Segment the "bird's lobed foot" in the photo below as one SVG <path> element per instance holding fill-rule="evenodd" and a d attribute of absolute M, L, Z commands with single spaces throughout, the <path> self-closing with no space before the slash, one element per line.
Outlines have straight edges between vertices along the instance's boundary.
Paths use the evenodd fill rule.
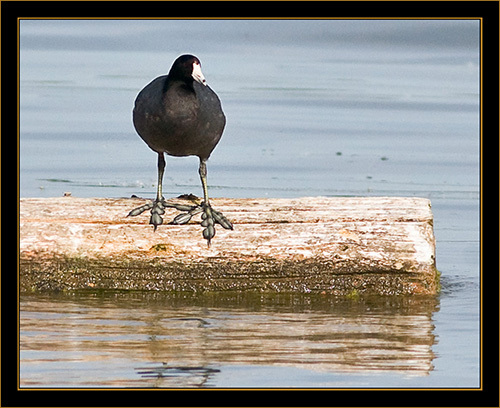
<path fill-rule="evenodd" d="M 163 215 L 165 211 L 165 202 L 163 198 L 161 199 L 157 199 L 153 201 L 136 208 L 129 212 L 128 216 L 136 216 L 141 214 L 145 211 L 150 209 L 151 211 L 150 224 L 154 225 L 154 231 L 156 231 L 157 226 L 163 224 L 163 218 L 160 216 Z"/>
<path fill-rule="evenodd" d="M 233 226 L 231 222 L 220 212 L 215 210 L 209 205 L 202 204 L 203 209 L 201 226 L 205 227 L 203 231 L 203 236 L 207 241 L 208 246 L 210 246 L 211 239 L 215 236 L 215 224 L 220 224 L 223 228 L 233 230 Z"/>
<path fill-rule="evenodd" d="M 128 216 L 136 216 L 141 214 L 147 210 L 151 210 L 150 224 L 154 225 L 154 231 L 156 231 L 158 225 L 163 224 L 163 218 L 162 216 L 165 212 L 165 208 L 169 207 L 171 208 L 175 208 L 180 211 L 191 211 L 199 206 L 190 206 L 178 204 L 169 203 L 163 198 L 161 199 L 156 199 L 153 201 L 136 208 L 129 212 Z M 184 222 L 183 223 L 189 222 L 189 219 Z"/>
<path fill-rule="evenodd" d="M 162 198 L 161 200 L 157 199 L 153 201 L 136 208 L 129 212 L 128 216 L 136 216 L 141 214 L 147 210 L 151 210 L 150 224 L 154 225 L 154 231 L 156 231 L 157 226 L 163 224 L 163 220 L 162 216 L 165 212 L 165 207 L 174 208 L 182 212 L 173 219 L 169 224 L 176 225 L 180 225 L 187 224 L 191 219 L 195 215 L 202 213 L 202 219 L 201 226 L 204 227 L 203 236 L 207 241 L 209 247 L 211 240 L 215 235 L 215 225 L 218 224 L 227 229 L 233 230 L 233 224 L 220 212 L 215 210 L 208 204 L 203 203 L 198 205 L 187 205 L 168 203 Z"/>
<path fill-rule="evenodd" d="M 171 224 L 178 225 L 185 224 L 190 221 L 193 216 L 199 213 L 202 213 L 202 219 L 201 226 L 204 227 L 203 236 L 207 241 L 208 245 L 210 246 L 211 239 L 215 236 L 215 224 L 219 224 L 226 229 L 233 229 L 232 223 L 220 212 L 215 210 L 208 204 L 203 203 L 197 206 L 192 207 L 186 212 L 182 213 L 175 217 Z M 180 208 L 176 207 L 177 209 L 181 210 Z"/>

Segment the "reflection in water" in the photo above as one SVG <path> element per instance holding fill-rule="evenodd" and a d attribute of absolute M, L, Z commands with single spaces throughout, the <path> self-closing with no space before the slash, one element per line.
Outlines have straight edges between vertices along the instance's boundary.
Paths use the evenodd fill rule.
<path fill-rule="evenodd" d="M 157 386 L 161 386 L 162 379 L 171 387 L 175 386 L 182 387 L 195 387 L 206 386 L 208 381 L 213 373 L 219 373 L 221 370 L 201 366 L 197 367 L 183 366 L 169 366 L 165 363 L 158 366 L 136 368 L 136 372 L 143 378 L 152 378 L 160 380 Z"/>
<path fill-rule="evenodd" d="M 388 372 L 409 375 L 427 375 L 433 368 L 432 346 L 436 340 L 433 333 L 432 314 L 438 308 L 438 299 L 431 297 L 341 299 L 329 296 L 294 294 L 205 294 L 115 293 L 109 294 L 86 293 L 57 295 L 25 295 L 21 297 L 20 334 L 21 359 L 20 378 L 21 387 L 210 387 L 217 386 L 217 376 L 221 368 L 228 365 L 293 367 L 323 372 Z"/>

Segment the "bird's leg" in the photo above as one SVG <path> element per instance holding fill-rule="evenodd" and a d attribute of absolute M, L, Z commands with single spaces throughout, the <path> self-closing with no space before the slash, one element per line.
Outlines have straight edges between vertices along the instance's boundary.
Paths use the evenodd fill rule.
<path fill-rule="evenodd" d="M 165 212 L 163 203 L 164 199 L 162 193 L 162 183 L 164 171 L 166 164 L 165 159 L 163 153 L 158 153 L 158 165 L 157 163 L 158 170 L 157 193 L 156 199 L 154 200 L 153 205 L 151 212 L 150 224 L 154 225 L 154 231 L 156 231 L 157 226 L 163 224 L 163 219 L 161 216 Z"/>
<path fill-rule="evenodd" d="M 201 206 L 202 210 L 202 220 L 201 224 L 204 228 L 203 233 L 203 237 L 207 240 L 207 244 L 210 246 L 211 239 L 215 236 L 215 224 L 217 223 L 226 229 L 233 229 L 232 223 L 221 213 L 212 208 L 209 202 L 207 180 L 206 159 L 200 159 L 199 173 L 204 193 L 204 200 Z"/>
<path fill-rule="evenodd" d="M 208 190 L 206 176 L 207 176 L 206 163 L 206 159 L 200 159 L 199 172 L 204 194 L 204 199 L 201 204 L 193 207 L 178 205 L 174 206 L 181 211 L 188 211 L 178 215 L 170 224 L 184 224 L 190 221 L 193 215 L 200 213 L 202 213 L 202 220 L 201 224 L 204 228 L 203 233 L 204 238 L 207 240 L 208 245 L 210 245 L 211 240 L 215 235 L 215 224 L 219 224 L 226 229 L 233 229 L 232 223 L 221 213 L 212 208 L 209 202 Z M 185 207 L 185 209 L 179 208 L 181 207 Z"/>
<path fill-rule="evenodd" d="M 151 209 L 151 215 L 150 222 L 148 222 L 154 226 L 154 231 L 156 231 L 157 226 L 163 224 L 163 219 L 161 216 L 165 212 L 164 208 L 167 206 L 162 195 L 162 183 L 164 171 L 166 164 L 163 152 L 158 152 L 158 175 L 157 194 L 156 199 L 152 202 L 143 205 L 131 211 L 127 216 L 136 216 L 142 213 L 147 210 Z"/>
<path fill-rule="evenodd" d="M 187 211 L 187 213 L 183 213 L 177 216 L 170 224 L 184 224 L 190 221 L 193 215 L 199 214 L 202 210 L 201 205 L 185 205 L 167 202 L 163 197 L 162 192 L 162 183 L 164 172 L 166 165 L 165 159 L 163 153 L 158 153 L 158 179 L 156 199 L 130 211 L 127 216 L 136 216 L 141 214 L 147 210 L 151 210 L 150 224 L 154 225 L 154 231 L 156 231 L 157 227 L 163 223 L 163 218 L 162 216 L 165 212 L 165 208 L 174 208 L 180 211 Z"/>
<path fill-rule="evenodd" d="M 158 153 L 158 165 L 157 163 L 158 171 L 157 192 L 156 201 L 161 201 L 163 200 L 162 189 L 162 183 L 164 172 L 164 170 L 166 166 L 165 158 L 163 153 Z"/>
<path fill-rule="evenodd" d="M 158 153 L 158 178 L 157 195 L 155 200 L 132 210 L 127 216 L 137 216 L 147 210 L 151 210 L 150 224 L 154 225 L 154 230 L 156 231 L 157 226 L 162 224 L 163 220 L 162 216 L 165 212 L 165 208 L 174 208 L 183 212 L 175 217 L 170 224 L 179 225 L 186 224 L 191 220 L 192 216 L 202 213 L 202 220 L 201 224 L 204 228 L 203 235 L 209 246 L 211 240 L 215 235 L 215 224 L 219 224 L 226 229 L 233 229 L 232 223 L 220 212 L 213 209 L 209 202 L 208 190 L 206 176 L 207 176 L 206 163 L 206 159 L 200 159 L 199 172 L 202 184 L 204 195 L 204 199 L 201 204 L 193 205 L 186 205 L 167 202 L 162 195 L 162 182 L 165 166 L 166 165 L 163 153 Z"/>

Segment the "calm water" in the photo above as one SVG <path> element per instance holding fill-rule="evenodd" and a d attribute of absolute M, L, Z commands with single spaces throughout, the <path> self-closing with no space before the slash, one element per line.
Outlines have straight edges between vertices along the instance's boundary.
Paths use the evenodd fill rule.
<path fill-rule="evenodd" d="M 420 196 L 432 199 L 437 243 L 437 265 L 442 274 L 443 291 L 436 299 L 357 300 L 345 301 L 319 296 L 267 296 L 245 295 L 209 296 L 142 294 L 22 295 L 21 300 L 21 387 L 91 387 L 114 386 L 161 387 L 305 386 L 310 387 L 477 387 L 479 383 L 479 21 L 36 21 L 21 21 L 21 94 L 20 185 L 21 197 L 53 197 L 68 192 L 81 197 L 155 197 L 156 156 L 135 133 L 131 121 L 131 110 L 137 92 L 154 77 L 167 72 L 173 60 L 184 52 L 199 56 L 207 82 L 220 96 L 228 121 L 224 136 L 208 164 L 211 196 L 244 197 L 357 196 Z M 198 158 L 168 158 L 164 187 L 167 197 L 187 193 L 202 194 L 197 172 Z"/>

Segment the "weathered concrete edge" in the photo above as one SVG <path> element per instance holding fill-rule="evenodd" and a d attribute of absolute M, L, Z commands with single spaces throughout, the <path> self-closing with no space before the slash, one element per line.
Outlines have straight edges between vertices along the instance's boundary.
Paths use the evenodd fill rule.
<path fill-rule="evenodd" d="M 69 257 L 57 254 L 42 257 L 28 257 L 21 255 L 19 267 L 20 292 L 98 290 L 186 291 L 194 292 L 252 291 L 265 292 L 323 293 L 342 296 L 351 295 L 433 295 L 439 291 L 439 274 L 434 265 L 421 265 L 418 273 L 392 269 L 384 265 L 371 264 L 361 273 L 358 264 L 354 267 L 345 261 L 341 264 L 333 260 L 289 260 L 263 259 L 251 261 L 229 261 L 225 263 L 193 262 L 186 264 L 179 262 L 162 262 L 160 257 L 147 262 L 142 260 L 125 258 L 110 262 L 110 258 Z"/>

